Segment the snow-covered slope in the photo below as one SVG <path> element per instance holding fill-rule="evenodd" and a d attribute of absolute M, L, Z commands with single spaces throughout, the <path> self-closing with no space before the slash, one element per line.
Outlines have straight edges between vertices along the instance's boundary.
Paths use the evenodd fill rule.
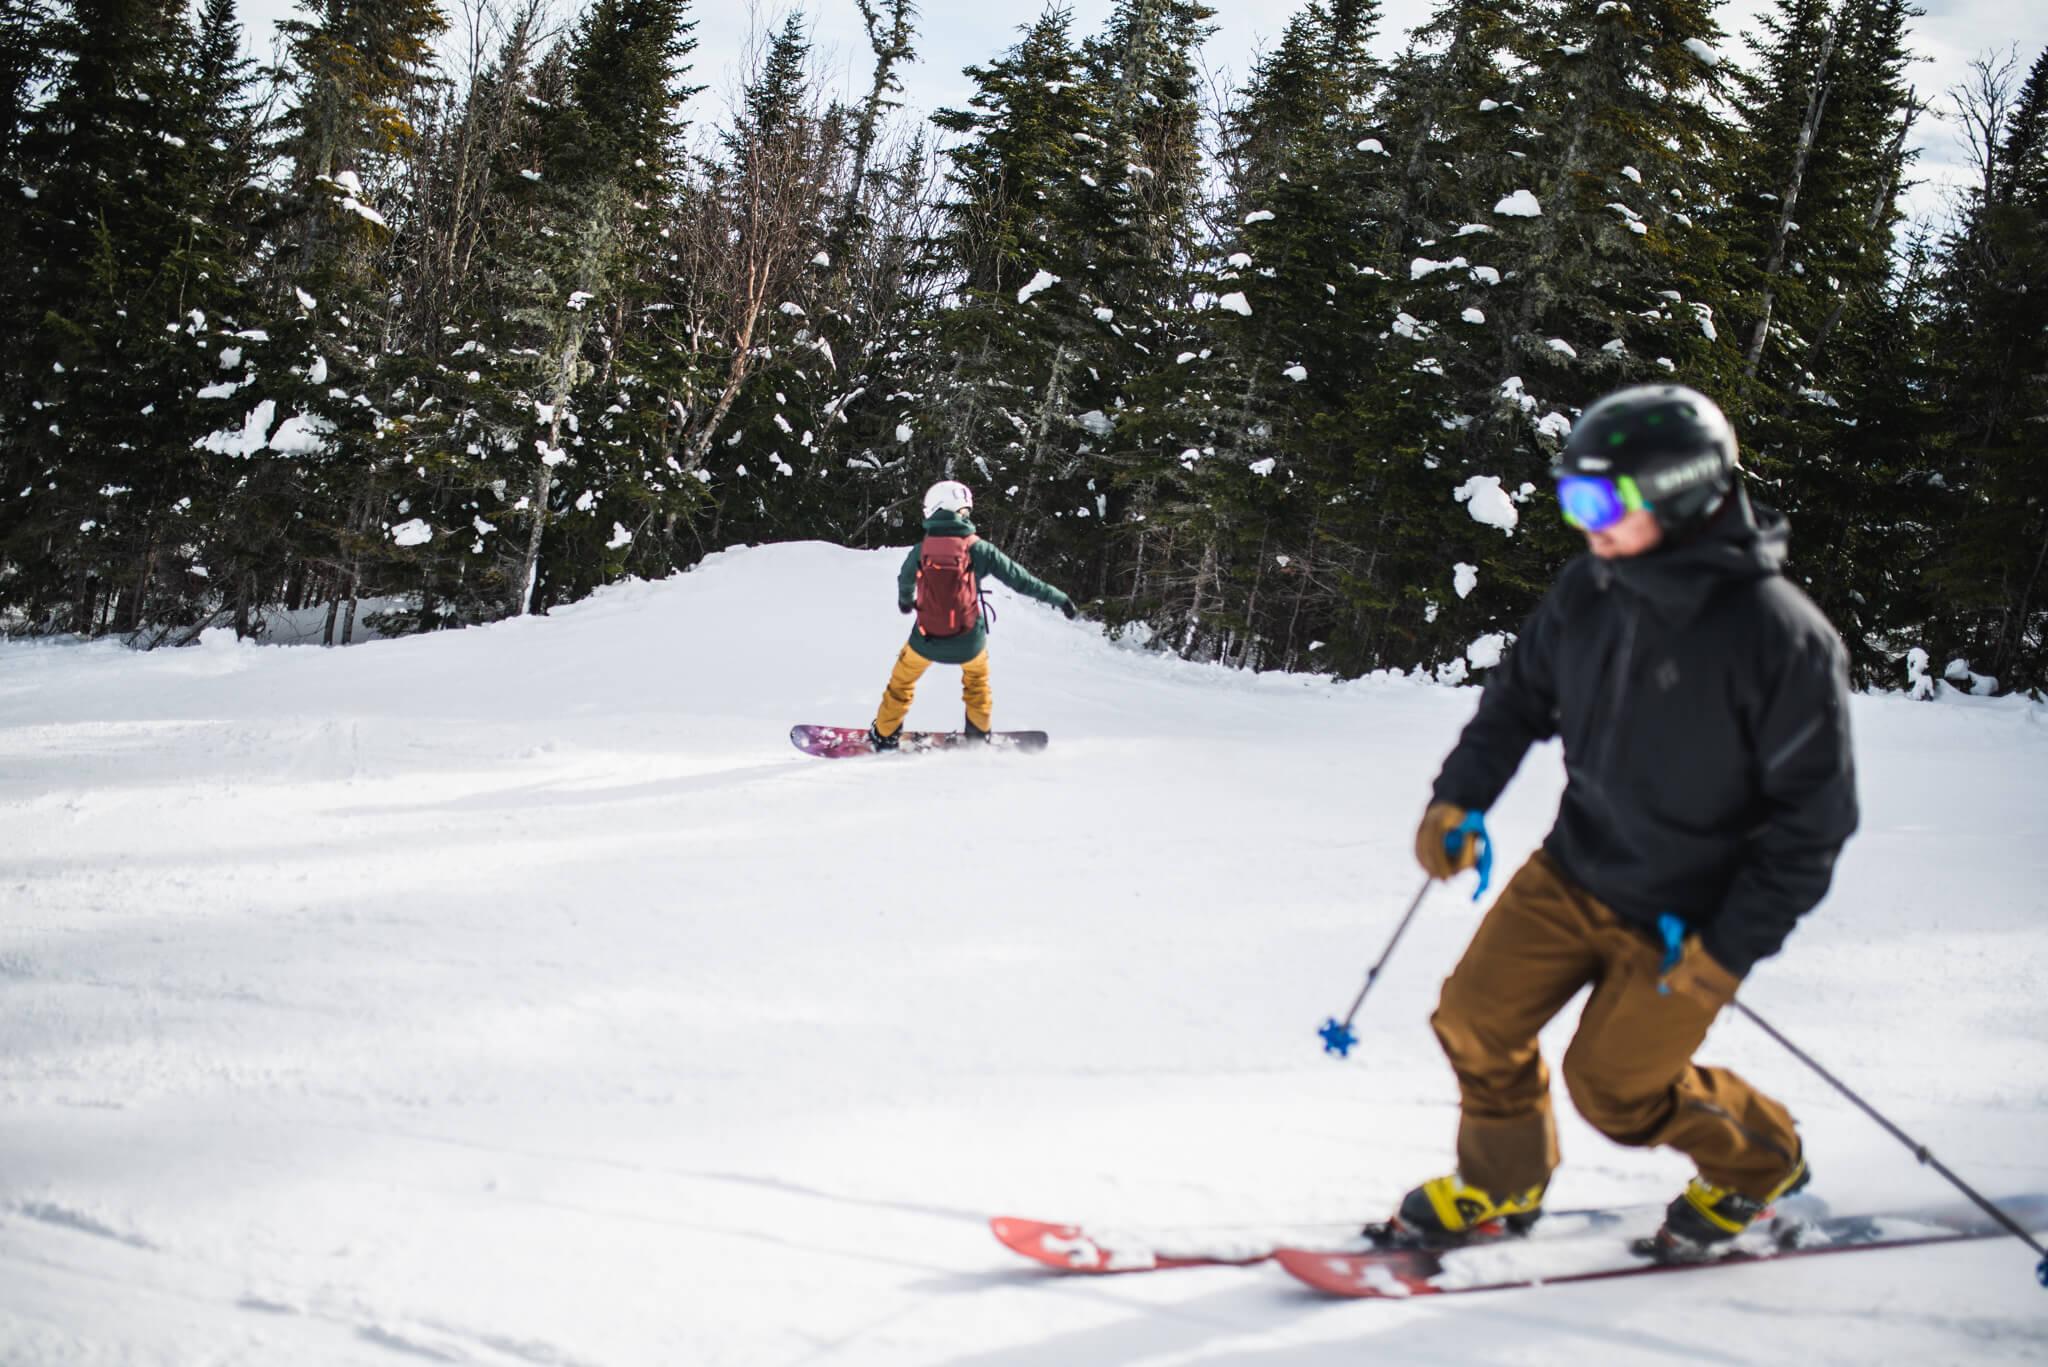
<path fill-rule="evenodd" d="M 1051 729 L 1049 752 L 824 763 L 789 749 L 790 723 L 867 721 L 905 626 L 892 605 L 894 557 L 810 544 L 730 552 L 669 583 L 623 587 L 546 619 L 327 652 L 218 643 L 140 656 L 110 645 L 6 644 L 0 657 L 0 1361 L 11 1363 L 1139 1363 L 1977 1361 L 2048 1356 L 2048 1300 L 2014 1241 L 1419 1304 L 1318 1302 L 1272 1269 L 1193 1271 L 1097 1281 L 1043 1277 L 996 1246 L 983 1223 L 994 1212 L 1158 1226 L 1347 1223 L 1381 1215 L 1407 1184 L 1448 1167 L 1455 1094 L 1425 1017 L 1477 914 L 1460 891 L 1435 894 L 1360 1017 L 1361 1049 L 1342 1064 L 1320 1055 L 1314 1027 L 1346 1005 L 1418 880 L 1407 849 L 1430 779 L 1477 694 L 1402 681 L 1254 677 L 1142 655 L 1003 593 L 993 647 L 998 724 Z M 1856 705 L 1866 816 L 1831 897 L 1744 996 L 1988 1192 L 2047 1190 L 2048 731 L 2038 708 L 1860 699 Z M 1706 1051 L 1765 1082 L 1802 1116 L 1821 1191 L 1839 1208 L 1922 1202 L 1947 1195 L 1905 1152 L 1748 1025 L 1724 1021 Z M 1676 1155 L 1620 1150 L 1567 1117 L 1557 1204 L 1660 1201 L 1687 1176 Z M 1537 753 L 1492 818 L 1506 869 L 1542 837 L 1561 779 L 1549 749 Z M 957 726 L 957 672 L 929 675 L 911 724 Z"/>

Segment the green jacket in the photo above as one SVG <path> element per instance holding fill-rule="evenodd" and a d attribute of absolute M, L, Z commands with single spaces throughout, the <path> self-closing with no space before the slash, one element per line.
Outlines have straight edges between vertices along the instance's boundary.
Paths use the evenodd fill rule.
<path fill-rule="evenodd" d="M 1060 608 L 1068 601 L 1068 595 L 1031 574 L 985 540 L 977 540 L 970 546 L 970 562 L 978 580 L 992 576 L 1017 592 Z M 986 618 L 978 618 L 973 629 L 955 636 L 932 639 L 913 626 L 908 645 L 919 654 L 936 663 L 963 664 L 979 655 L 986 648 Z M 965 515 L 943 510 L 924 522 L 926 536 L 975 536 L 973 524 Z M 921 546 L 913 545 L 907 553 L 899 573 L 899 610 L 913 611 Z"/>

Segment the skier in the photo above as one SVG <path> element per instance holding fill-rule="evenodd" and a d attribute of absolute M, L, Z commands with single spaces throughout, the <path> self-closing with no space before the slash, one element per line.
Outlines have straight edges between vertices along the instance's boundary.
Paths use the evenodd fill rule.
<path fill-rule="evenodd" d="M 1419 863 L 1440 880 L 1476 864 L 1479 838 L 1459 825 L 1494 804 L 1533 742 L 1561 736 L 1567 779 L 1554 829 L 1495 901 L 1444 987 L 1432 1023 L 1461 1086 L 1456 1172 L 1408 1192 L 1393 1223 L 1399 1236 L 1439 1245 L 1522 1232 L 1535 1222 L 1559 1154 L 1538 1030 L 1583 987 L 1593 988 L 1561 1068 L 1573 1103 L 1594 1127 L 1625 1146 L 1671 1145 L 1694 1162 L 1698 1173 L 1668 1208 L 1653 1247 L 1671 1260 L 1707 1256 L 1810 1175 L 1788 1110 L 1729 1070 L 1693 1064 L 1691 1056 L 1755 962 L 1778 952 L 1796 920 L 1826 894 L 1838 852 L 1857 824 L 1843 644 L 1817 607 L 1781 574 L 1789 534 L 1783 516 L 1750 500 L 1739 480 L 1735 432 L 1715 402 L 1685 386 L 1626 388 L 1591 406 L 1571 432 L 1552 474 L 1566 521 L 1584 534 L 1590 554 L 1572 559 L 1528 621 L 1442 768 L 1416 838 Z"/>
<path fill-rule="evenodd" d="M 900 651 L 868 735 L 875 750 L 894 750 L 919 680 L 932 662 L 960 665 L 967 737 L 986 741 L 991 724 L 992 705 L 985 623 L 980 596 L 980 578 L 992 575 L 1014 590 L 1059 608 L 1071 620 L 1079 609 L 1068 595 L 1035 577 L 977 535 L 969 517 L 973 502 L 972 490 L 958 481 L 946 480 L 933 485 L 924 493 L 924 540 L 907 553 L 898 576 L 898 610 L 917 617 L 908 642 Z"/>

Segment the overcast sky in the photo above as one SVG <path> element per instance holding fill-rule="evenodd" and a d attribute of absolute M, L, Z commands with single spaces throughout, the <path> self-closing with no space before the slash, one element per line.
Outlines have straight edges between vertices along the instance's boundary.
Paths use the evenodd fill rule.
<path fill-rule="evenodd" d="M 693 80 L 709 87 L 702 100 L 723 100 L 736 82 L 751 35 L 775 26 L 794 9 L 809 16 L 819 68 L 844 89 L 865 88 L 869 58 L 855 0 L 795 0 L 751 5 L 747 0 L 697 0 L 692 8 L 698 42 Z M 1034 0 L 922 0 L 917 43 L 919 61 L 904 72 L 906 105 L 922 112 L 963 102 L 972 89 L 960 69 L 987 61 L 1015 42 L 1021 29 L 1039 12 Z M 1923 93 L 1944 93 L 1965 79 L 1972 57 L 2018 48 L 2021 74 L 2048 42 L 2048 4 L 2040 0 L 1919 0 L 1926 14 L 1913 24 L 1914 46 L 1926 59 L 1913 78 Z M 1304 0 L 1211 0 L 1217 27 L 1202 56 L 1211 69 L 1242 77 L 1254 52 L 1272 43 Z M 1920 174 L 1930 182 L 1915 193 L 1911 207 L 1923 217 L 1940 213 L 1943 184 L 1956 179 L 1962 155 L 1954 124 L 1929 120 L 1919 130 Z M 1434 8 L 1430 0 L 1384 0 L 1377 49 L 1390 57 Z M 268 50 L 270 25 L 291 11 L 291 0 L 243 0 L 252 42 Z M 1750 27 L 1764 0 L 1726 0 L 1719 13 L 1731 52 L 1742 51 L 1736 34 Z M 1066 0 L 1077 36 L 1097 32 L 1112 9 L 1114 0 Z M 574 15 L 576 0 L 555 0 L 562 15 Z M 448 4 L 459 26 L 461 6 Z"/>

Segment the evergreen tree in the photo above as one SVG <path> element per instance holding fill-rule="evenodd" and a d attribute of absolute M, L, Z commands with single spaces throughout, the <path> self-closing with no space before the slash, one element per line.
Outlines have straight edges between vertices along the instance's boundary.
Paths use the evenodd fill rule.
<path fill-rule="evenodd" d="M 1386 101 L 1389 156 L 1400 172 L 1399 188 L 1382 223 L 1378 267 L 1392 283 L 1392 296 L 1378 322 L 1385 339 L 1384 409 L 1372 424 L 1390 458 L 1382 471 L 1390 510 L 1366 541 L 1375 551 L 1370 597 L 1384 626 L 1370 644 L 1374 664 L 1439 664 L 1448 677 L 1462 677 L 1472 641 L 1517 628 L 1560 555 L 1559 531 L 1547 517 L 1523 521 L 1519 509 L 1543 485 L 1547 446 L 1565 426 L 1564 401 L 1538 386 L 1535 373 L 1561 357 L 1548 336 L 1532 339 L 1522 290 L 1535 289 L 1528 212 L 1533 206 L 1563 232 L 1576 206 L 1533 194 L 1542 166 L 1558 153 L 1546 130 L 1557 114 L 1556 93 L 1538 82 L 1569 75 L 1586 54 L 1550 35 L 1531 6 L 1485 6 L 1454 0 L 1441 6 L 1397 65 Z M 1595 371 L 1608 369 L 1614 354 L 1580 347 L 1580 360 Z M 1534 254 L 1562 267 L 1562 237 Z M 1606 234 L 1613 210 L 1603 207 L 1592 231 Z"/>
<path fill-rule="evenodd" d="M 721 310 L 728 336 L 709 357 L 702 384 L 707 395 L 716 395 L 698 438 L 719 440 L 715 485 L 721 539 L 753 539 L 776 535 L 835 534 L 836 471 L 820 444 L 839 390 L 839 356 L 824 328 L 834 306 L 834 284 L 849 263 L 835 263 L 831 250 L 834 216 L 844 208 L 834 184 L 856 136 L 844 108 L 816 109 L 807 32 L 794 14 L 772 40 L 745 88 L 736 121 L 721 134 L 725 156 L 710 169 L 705 190 L 750 269 L 726 282 Z"/>
<path fill-rule="evenodd" d="M 820 84 L 801 15 L 770 31 L 730 119 L 685 153 L 686 0 L 595 0 L 544 54 L 540 0 L 520 0 L 496 57 L 444 81 L 432 57 L 442 16 L 429 0 L 322 0 L 290 26 L 283 117 L 260 129 L 231 0 L 187 12 L 152 0 L 0 1 L 0 318 L 0 612 L 13 624 L 185 640 L 216 620 L 255 632 L 267 607 L 328 602 L 331 640 L 348 640 L 359 599 L 399 596 L 379 629 L 403 630 L 547 608 L 627 574 L 662 575 L 731 540 L 900 541 L 915 531 L 917 492 L 943 474 L 978 485 L 992 536 L 1167 649 L 1255 668 L 1429 667 L 1451 679 L 1492 658 L 1576 544 L 1540 494 L 1572 412 L 1619 384 L 1668 376 L 1706 388 L 1736 413 L 1753 482 L 1796 519 L 1793 572 L 1844 630 L 1860 679 L 1894 681 L 1901 651 L 1920 644 L 2020 687 L 2042 682 L 2048 514 L 2030 476 L 2048 372 L 2034 281 L 2048 262 L 2048 57 L 2006 84 L 1988 70 L 1969 113 L 1981 176 L 1951 234 L 1895 241 L 1919 103 L 1905 83 L 1909 0 L 1775 0 L 1749 72 L 1721 57 L 1708 0 L 1444 0 L 1395 62 L 1373 60 L 1378 0 L 1303 0 L 1273 49 L 1205 125 L 1194 65 L 1211 13 L 1199 0 L 1121 0 L 1087 41 L 1053 8 L 972 77 L 974 97 L 933 120 L 949 147 L 889 115 L 914 40 L 914 4 L 859 0 L 874 66 L 844 99 Z"/>
<path fill-rule="evenodd" d="M 62 43 L 63 26 L 51 0 L 0 0 L 0 177 L 6 177 L 9 190 L 15 187 L 16 161 L 36 91 L 54 75 Z M 9 194 L 11 204 L 19 195 Z"/>
<path fill-rule="evenodd" d="M 1380 72 L 1367 51 L 1377 5 L 1321 0 L 1294 16 L 1275 51 L 1258 63 L 1237 105 L 1226 115 L 1222 162 L 1229 180 L 1216 209 L 1216 239 L 1195 275 L 1201 307 L 1177 320 L 1178 334 L 1150 360 L 1132 435 L 1151 438 L 1131 588 L 1113 616 L 1141 615 L 1190 649 L 1247 663 L 1304 664 L 1312 639 L 1333 643 L 1316 661 L 1327 666 L 1349 658 L 1356 641 L 1343 627 L 1357 608 L 1355 586 L 1344 573 L 1357 509 L 1374 501 L 1371 439 L 1357 428 L 1361 395 L 1375 390 L 1380 349 L 1374 337 L 1387 297 L 1372 228 L 1392 176 L 1373 119 Z"/>
<path fill-rule="evenodd" d="M 217 453 L 255 457 L 223 521 L 223 542 L 238 575 L 261 574 L 287 543 L 317 571 L 329 605 L 327 641 L 351 640 L 360 596 L 382 567 L 403 560 L 420 525 L 402 488 L 402 420 L 411 398 L 403 386 L 409 370 L 401 304 L 392 291 L 394 240 L 403 227 L 405 168 L 419 149 L 417 117 L 437 76 L 433 44 L 446 22 L 434 0 L 322 0 L 308 18 L 278 25 L 288 44 L 290 95 L 272 151 L 289 169 L 266 226 L 265 318 L 252 353 L 258 381 L 237 395 L 238 420 L 209 443 Z"/>
<path fill-rule="evenodd" d="M 1985 69 L 1968 117 L 1982 133 L 1977 149 L 1980 174 L 1959 225 L 1944 243 L 1935 347 L 1946 366 L 1937 392 L 1950 429 L 1941 475 L 1956 493 L 1956 513 L 1930 571 L 1937 593 L 1938 614 L 1927 624 L 1931 645 L 2008 687 L 2040 691 L 2048 680 L 2048 496 L 2039 477 L 2039 435 L 2048 418 L 2048 300 L 2034 284 L 2048 266 L 2048 140 L 2041 131 L 2048 114 L 2048 52 L 2042 53 L 2010 105 L 1998 73 Z"/>
<path fill-rule="evenodd" d="M 1848 0 L 1833 10 L 1809 0 L 1787 0 L 1778 14 L 1764 16 L 1763 69 L 1744 81 L 1743 138 L 1734 191 L 1718 222 L 1729 238 L 1728 279 L 1743 283 L 1734 306 L 1742 318 L 1751 415 L 1745 426 L 1746 462 L 1794 521 L 1793 572 L 1844 634 L 1859 679 L 1889 678 L 1897 648 L 1884 606 L 1909 595 L 1895 579 L 1909 557 L 1898 533 L 1906 511 L 1896 493 L 1914 484 L 1921 433 L 1914 407 L 1890 401 L 1913 367 L 1913 348 L 1922 337 L 1923 277 L 1894 280 L 1892 242 L 1906 162 L 1905 134 L 1918 108 L 1906 83 L 1905 0 Z M 1879 425 L 1881 411 L 1905 426 Z"/>
<path fill-rule="evenodd" d="M 195 35 L 180 5 L 110 0 L 76 7 L 71 26 L 48 31 L 71 46 L 51 68 L 61 72 L 47 102 L 33 109 L 21 135 L 17 164 L 26 208 L 13 226 L 17 291 L 9 307 L 5 398 L 0 404 L 7 491 L 17 506 L 1 556 L 13 570 L 0 592 L 38 621 L 64 603 L 63 625 L 86 632 L 188 622 L 207 586 L 201 533 L 215 493 L 194 442 L 215 424 L 215 395 L 235 387 L 244 348 L 237 323 L 245 247 L 238 217 L 248 170 L 246 73 L 233 55 L 240 41 L 229 9 L 214 4 Z"/>
<path fill-rule="evenodd" d="M 1083 67 L 1101 113 L 1092 144 L 1096 162 L 1070 201 L 1085 274 L 1080 289 L 1062 298 L 1088 311 L 1090 322 L 1075 314 L 1059 390 L 1068 410 L 1070 453 L 1032 465 L 1024 491 L 1025 510 L 1036 514 L 1037 533 L 1019 538 L 1036 557 L 1090 597 L 1112 592 L 1123 537 L 1149 537 L 1149 473 L 1174 446 L 1175 402 L 1150 403 L 1143 378 L 1179 354 L 1184 337 L 1188 271 L 1197 254 L 1202 181 L 1195 54 L 1210 32 L 1214 11 L 1199 0 L 1119 0 L 1102 34 L 1085 45 Z M 1043 418 L 1060 417 L 1048 405 Z"/>
<path fill-rule="evenodd" d="M 1723 197 L 1730 133 L 1713 108 L 1721 82 L 1720 34 L 1705 0 L 1567 0 L 1555 29 L 1560 59 L 1542 71 L 1531 86 L 1532 132 L 1542 139 L 1545 152 L 1529 159 L 1531 197 L 1493 210 L 1499 232 L 1526 256 L 1512 265 L 1522 280 L 1509 297 L 1515 327 L 1506 340 L 1506 361 L 1526 376 L 1527 389 L 1551 412 L 1577 408 L 1622 380 L 1671 375 L 1713 394 L 1733 389 L 1737 352 L 1727 324 L 1727 291 L 1721 279 L 1726 246 L 1703 220 Z"/>
<path fill-rule="evenodd" d="M 379 627 L 389 632 L 489 620 L 506 613 L 525 544 L 501 512 L 519 496 L 510 485 L 526 464 L 525 437 L 533 419 L 526 363 L 503 323 L 523 299 L 530 283 L 504 254 L 507 246 L 542 228 L 526 174 L 533 158 L 540 16 L 537 1 L 515 15 L 493 57 L 424 137 L 415 180 L 420 199 L 399 249 L 416 352 L 403 363 L 420 396 L 406 422 L 398 490 L 436 534 L 431 545 L 411 551 L 417 607 L 381 617 Z M 567 77 L 558 59 L 549 70 L 558 85 Z"/>
<path fill-rule="evenodd" d="M 999 492 L 1015 549 L 1061 508 L 1048 508 L 1039 483 L 1046 474 L 1072 468 L 1081 445 L 1101 439 L 1114 420 L 1089 401 L 1102 370 L 1088 359 L 1118 317 L 1092 280 L 1091 226 L 1108 220 L 1102 164 L 1106 111 L 1073 43 L 1066 11 L 1046 10 L 1007 54 L 985 67 L 967 68 L 977 87 L 964 110 L 940 110 L 933 122 L 960 140 L 945 152 L 951 166 L 938 251 L 954 268 L 954 305 L 937 320 L 929 353 L 937 363 L 926 413 L 905 416 L 933 436 L 921 450 L 929 464 L 912 479 L 954 475 Z"/>
<path fill-rule="evenodd" d="M 588 591 L 623 571 L 636 536 L 677 492 L 675 378 L 647 374 L 621 361 L 648 299 L 635 268 L 638 257 L 655 249 L 680 159 L 681 107 L 693 92 L 680 81 L 693 44 L 684 0 L 600 0 L 586 12 L 571 40 L 537 72 L 526 142 L 504 180 L 512 213 L 486 255 L 487 269 L 504 282 L 494 318 L 478 331 L 477 352 L 489 361 L 485 423 L 492 436 L 469 444 L 489 452 L 493 505 L 474 516 L 497 533 L 506 609 L 516 614 Z"/>

